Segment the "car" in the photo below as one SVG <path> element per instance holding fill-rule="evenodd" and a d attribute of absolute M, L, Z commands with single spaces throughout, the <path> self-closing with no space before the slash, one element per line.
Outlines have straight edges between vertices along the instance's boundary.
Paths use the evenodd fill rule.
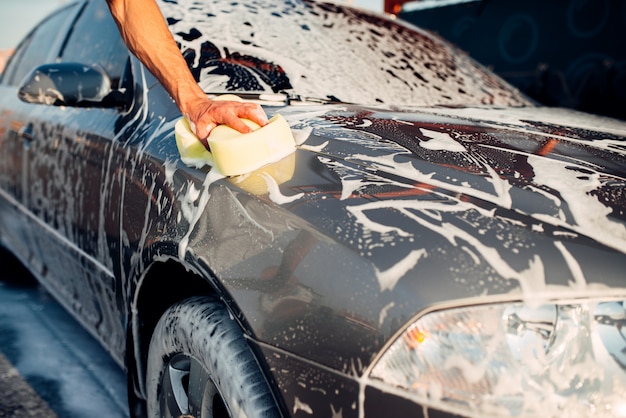
<path fill-rule="evenodd" d="M 393 18 L 341 4 L 304 0 L 207 1 L 163 0 L 158 4 L 197 82 L 211 98 L 230 93 L 262 105 L 269 116 L 280 115 L 287 121 L 297 144 L 294 153 L 250 173 L 228 177 L 208 165 L 186 165 L 174 139 L 180 111 L 161 85 L 126 48 L 102 0 L 83 0 L 64 5 L 34 28 L 18 46 L 0 80 L 0 241 L 101 343 L 128 374 L 129 415 L 137 417 L 230 417 L 535 416 L 626 416 L 626 124 L 622 121 L 566 109 L 541 107 L 440 37 Z"/>

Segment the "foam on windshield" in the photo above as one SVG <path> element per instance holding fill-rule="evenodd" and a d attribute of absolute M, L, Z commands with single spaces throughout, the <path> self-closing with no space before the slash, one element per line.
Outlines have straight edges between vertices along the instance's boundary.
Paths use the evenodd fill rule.
<path fill-rule="evenodd" d="M 225 1 L 197 2 L 193 0 L 172 0 L 161 3 L 161 8 L 180 47 L 202 87 L 208 92 L 241 91 L 290 91 L 304 96 L 365 104 L 379 103 L 417 106 L 474 104 L 523 105 L 529 104 L 514 89 L 473 63 L 468 57 L 424 31 L 410 29 L 406 26 L 364 10 L 352 9 L 335 4 L 304 1 L 277 2 L 261 0 L 241 2 Z"/>

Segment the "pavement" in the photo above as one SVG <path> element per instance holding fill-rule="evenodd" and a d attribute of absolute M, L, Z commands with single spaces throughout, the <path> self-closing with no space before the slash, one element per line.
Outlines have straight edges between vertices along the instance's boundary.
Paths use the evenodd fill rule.
<path fill-rule="evenodd" d="M 92 336 L 83 329 L 47 292 L 22 271 L 7 267 L 9 263 L 5 254 L 0 253 L 0 417 L 74 418 L 91 417 L 116 418 L 128 417 L 125 373 Z"/>
<path fill-rule="evenodd" d="M 57 416 L 50 408 L 46 402 L 42 399 L 37 394 L 20 375 L 18 370 L 8 361 L 4 355 L 0 354 L 0 393 L 2 393 L 0 400 L 0 417 L 13 418 L 33 417 L 36 418 L 57 418 Z"/>

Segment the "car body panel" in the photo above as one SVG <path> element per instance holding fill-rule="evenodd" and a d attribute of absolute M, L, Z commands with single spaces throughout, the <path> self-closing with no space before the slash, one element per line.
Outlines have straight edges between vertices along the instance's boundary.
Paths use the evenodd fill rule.
<path fill-rule="evenodd" d="M 596 291 L 600 294 L 623 294 L 623 209 L 616 207 L 592 214 L 587 208 L 602 209 L 603 203 L 592 197 L 585 211 L 569 203 L 589 195 L 619 195 L 625 183 L 619 162 L 624 153 L 582 146 L 562 138 L 481 126 L 475 122 L 422 113 L 419 121 L 411 122 L 416 114 L 382 112 L 386 118 L 378 120 L 375 109 L 327 111 L 318 121 L 308 116 L 305 126 L 313 129 L 296 154 L 296 169 L 292 179 L 282 184 L 275 202 L 289 211 L 256 207 L 258 201 L 245 199 L 231 190 L 212 189 L 202 220 L 208 223 L 216 216 L 235 243 L 229 245 L 225 237 L 217 240 L 242 262 L 220 268 L 221 249 L 210 240 L 204 251 L 193 249 L 227 288 L 236 300 L 252 290 L 239 288 L 244 277 L 266 277 L 274 265 L 276 277 L 293 284 L 279 286 L 272 305 L 290 302 L 289 318 L 266 338 L 268 324 L 254 330 L 257 338 L 320 362 L 343 371 L 351 370 L 355 360 L 365 367 L 386 340 L 408 319 L 437 305 L 476 303 L 470 299 L 507 300 L 583 296 Z M 317 333 L 355 341 L 351 326 L 366 334 L 358 358 L 346 358 L 336 351 L 336 339 L 324 340 Z M 273 324 L 281 320 L 280 311 L 263 312 L 264 301 L 238 305 L 259 306 L 256 311 L 243 313 L 248 318 L 265 318 Z M 460 138 L 450 146 L 451 138 L 441 136 L 454 151 L 420 148 L 419 144 L 434 141 L 435 131 Z M 595 167 L 573 165 L 585 151 L 596 155 Z M 223 212 L 250 222 L 239 235 L 231 228 L 240 221 L 229 222 Z M 548 184 L 536 182 L 541 170 L 552 170 L 560 177 Z M 544 145 L 554 139 L 560 143 L 552 153 L 540 156 Z M 301 304 L 299 318 L 293 316 L 294 304 Z M 414 151 L 396 145 L 404 139 Z M 331 314 L 320 325 L 321 311 Z M 256 225 L 275 226 L 270 233 Z M 258 243 L 263 251 L 252 258 Z M 204 237 L 189 242 L 194 248 Z M 424 241 L 436 249 L 425 250 Z M 288 234 L 283 244 L 277 237 Z M 399 211 L 404 217 L 388 215 Z M 426 280 L 436 274 L 437 281 Z"/>

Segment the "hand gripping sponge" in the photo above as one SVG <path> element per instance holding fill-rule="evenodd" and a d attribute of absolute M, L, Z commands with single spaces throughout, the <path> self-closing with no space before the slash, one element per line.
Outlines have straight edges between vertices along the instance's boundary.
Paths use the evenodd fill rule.
<path fill-rule="evenodd" d="M 288 156 L 295 151 L 295 141 L 289 125 L 281 115 L 276 115 L 270 119 L 268 124 L 262 127 L 247 119 L 241 120 L 252 128 L 252 132 L 243 134 L 225 125 L 220 125 L 212 130 L 207 140 L 209 147 L 208 151 L 192 131 L 186 119 L 182 117 L 175 125 L 176 142 L 183 162 L 189 165 L 199 167 L 209 164 L 216 168 L 219 172 L 226 176 L 234 176 L 248 173 Z"/>

